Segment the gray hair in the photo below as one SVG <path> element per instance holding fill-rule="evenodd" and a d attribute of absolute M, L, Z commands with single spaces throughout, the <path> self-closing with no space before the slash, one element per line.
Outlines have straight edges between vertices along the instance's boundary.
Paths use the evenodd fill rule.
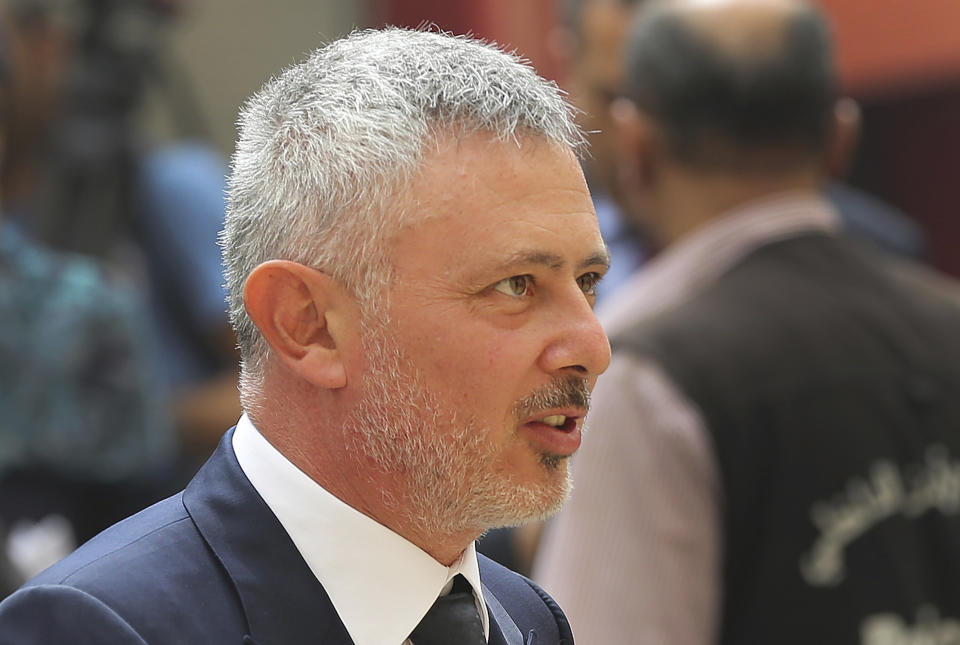
<path fill-rule="evenodd" d="M 287 68 L 247 101 L 239 117 L 239 137 L 228 183 L 228 210 L 221 240 L 231 321 L 237 334 L 242 362 L 241 392 L 255 386 L 261 375 L 268 346 L 244 310 L 242 292 L 245 279 L 258 264 L 271 259 L 287 259 L 323 270 L 367 303 L 390 283 L 384 242 L 398 227 L 403 215 L 396 199 L 413 178 L 425 156 L 443 139 L 460 138 L 481 132 L 498 141 L 517 141 L 523 136 L 536 136 L 580 152 L 584 137 L 573 121 L 573 111 L 556 84 L 539 77 L 527 62 L 492 45 L 462 36 L 392 28 L 383 30 L 358 31 L 313 52 L 304 62 Z"/>

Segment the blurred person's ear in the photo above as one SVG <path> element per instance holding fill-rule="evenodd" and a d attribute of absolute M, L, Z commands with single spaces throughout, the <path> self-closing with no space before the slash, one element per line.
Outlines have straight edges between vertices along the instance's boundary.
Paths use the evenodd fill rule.
<path fill-rule="evenodd" d="M 646 192 L 654 186 L 656 178 L 657 152 L 659 148 L 657 129 L 649 117 L 639 110 L 633 102 L 625 98 L 616 98 L 610 108 L 612 119 L 616 128 L 616 140 L 618 144 L 618 179 L 625 194 L 632 195 Z"/>
<path fill-rule="evenodd" d="M 826 171 L 831 178 L 840 179 L 846 177 L 852 164 L 860 138 L 861 128 L 861 111 L 859 105 L 853 98 L 843 97 L 836 101 L 833 111 L 831 127 L 826 149 Z"/>
<path fill-rule="evenodd" d="M 340 323 L 345 312 L 340 310 L 343 299 L 342 289 L 330 275 L 292 261 L 272 260 L 255 267 L 244 284 L 244 304 L 248 314 L 263 336 L 273 353 L 286 367 L 306 381 L 320 388 L 334 389 L 346 386 L 346 370 L 339 344 L 343 340 L 340 336 L 346 327 Z"/>

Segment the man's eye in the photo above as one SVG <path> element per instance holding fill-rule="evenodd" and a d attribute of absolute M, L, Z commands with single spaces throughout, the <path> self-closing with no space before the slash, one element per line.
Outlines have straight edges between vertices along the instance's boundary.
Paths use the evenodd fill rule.
<path fill-rule="evenodd" d="M 578 285 L 584 294 L 591 296 L 596 295 L 596 287 L 602 277 L 598 272 L 590 272 L 578 277 L 577 280 Z"/>
<path fill-rule="evenodd" d="M 532 277 L 528 275 L 518 275 L 507 278 L 496 283 L 493 288 L 500 292 L 513 297 L 520 297 L 528 295 L 531 287 Z"/>

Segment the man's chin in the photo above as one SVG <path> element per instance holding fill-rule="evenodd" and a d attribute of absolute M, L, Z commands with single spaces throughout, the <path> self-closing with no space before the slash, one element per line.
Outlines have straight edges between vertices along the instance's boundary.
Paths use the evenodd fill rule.
<path fill-rule="evenodd" d="M 545 520 L 558 512 L 569 497 L 572 490 L 572 483 L 569 471 L 569 459 L 564 457 L 543 456 L 541 460 L 544 479 L 536 484 L 527 484 L 515 487 L 515 494 L 511 505 L 504 509 L 504 514 L 497 526 L 519 526 L 529 522 Z"/>
<path fill-rule="evenodd" d="M 558 455 L 543 453 L 540 456 L 540 464 L 548 471 L 558 471 L 562 469 L 564 476 L 567 476 L 567 472 L 569 459 L 569 455 Z"/>

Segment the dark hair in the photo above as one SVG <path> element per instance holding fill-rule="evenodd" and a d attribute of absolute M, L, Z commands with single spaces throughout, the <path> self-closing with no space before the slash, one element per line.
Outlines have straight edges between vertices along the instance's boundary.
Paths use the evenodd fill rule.
<path fill-rule="evenodd" d="M 692 27 L 678 12 L 662 7 L 640 12 L 627 48 L 627 89 L 629 97 L 662 128 L 670 152 L 678 161 L 701 167 L 740 167 L 754 163 L 760 150 L 780 156 L 783 162 L 809 159 L 821 151 L 828 135 L 835 92 L 831 42 L 828 26 L 817 10 L 807 6 L 800 6 L 786 18 L 778 48 L 764 53 L 731 52 L 711 39 L 701 28 Z"/>

